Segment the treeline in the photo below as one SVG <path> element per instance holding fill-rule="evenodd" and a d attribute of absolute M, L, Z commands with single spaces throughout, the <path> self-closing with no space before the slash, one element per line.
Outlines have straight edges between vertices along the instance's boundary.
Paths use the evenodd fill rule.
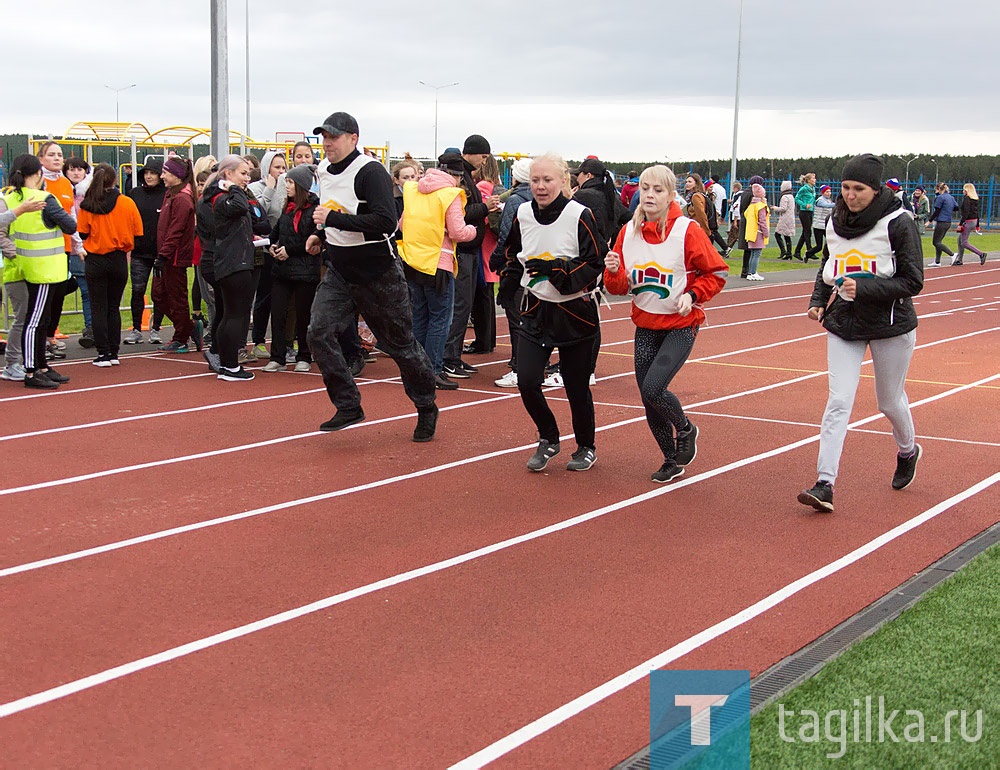
<path fill-rule="evenodd" d="M 949 155 L 920 155 L 909 163 L 909 177 L 911 182 L 923 176 L 925 181 L 939 179 L 943 181 L 960 180 L 987 182 L 991 177 L 1000 173 L 1000 155 L 955 156 Z M 820 180 L 839 179 L 842 167 L 851 156 L 836 157 L 786 158 L 751 158 L 738 160 L 737 177 L 743 180 L 757 174 L 771 180 L 790 178 L 797 181 L 800 176 L 808 172 L 814 172 Z M 705 177 L 717 172 L 723 179 L 729 175 L 730 159 L 689 161 L 652 161 L 671 166 L 678 177 L 695 171 Z M 913 158 L 913 154 L 903 156 L 883 155 L 886 177 L 906 178 L 908 161 Z M 633 171 L 640 171 L 652 162 L 636 162 L 627 163 L 610 162 L 606 165 L 621 177 Z"/>

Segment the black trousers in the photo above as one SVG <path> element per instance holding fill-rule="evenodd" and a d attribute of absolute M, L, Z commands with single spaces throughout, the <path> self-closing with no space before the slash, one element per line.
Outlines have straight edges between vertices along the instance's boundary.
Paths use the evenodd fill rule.
<path fill-rule="evenodd" d="M 799 212 L 799 218 L 802 229 L 800 236 L 795 248 L 795 255 L 800 256 L 804 244 L 808 251 L 812 249 L 812 233 L 813 211 L 803 210 Z"/>
<path fill-rule="evenodd" d="M 262 266 L 254 269 L 256 281 L 254 295 L 252 313 L 252 341 L 254 345 L 263 345 L 265 341 L 268 323 L 271 315 L 271 295 L 273 282 L 272 275 L 273 258 L 268 254 L 265 258 Z"/>
<path fill-rule="evenodd" d="M 943 239 L 950 229 L 951 225 L 951 221 L 936 221 L 933 232 L 932 243 L 935 249 L 935 263 L 939 263 L 942 252 L 950 257 L 954 256 L 954 252 L 947 246 L 943 243 Z"/>
<path fill-rule="evenodd" d="M 238 356 L 240 349 L 245 347 L 249 315 L 253 298 L 254 277 L 252 270 L 241 270 L 216 281 L 216 300 L 217 304 L 216 325 L 213 329 L 213 347 L 220 357 L 221 365 L 234 370 L 239 367 Z"/>
<path fill-rule="evenodd" d="M 290 308 L 294 310 L 295 322 L 295 336 L 299 339 L 299 344 L 296 361 L 312 362 L 307 335 L 312 304 L 315 296 L 317 284 L 312 282 L 294 281 L 274 276 L 271 288 L 271 324 L 272 336 L 270 352 L 270 359 L 284 365 L 288 342 L 286 334 L 286 323 Z"/>
<path fill-rule="evenodd" d="M 457 364 L 461 359 L 463 345 L 476 290 L 477 274 L 477 261 L 481 258 L 478 251 L 473 254 L 457 253 L 458 267 L 458 273 L 455 279 L 455 294 L 453 319 L 444 353 L 444 364 Z"/>
<path fill-rule="evenodd" d="M 561 372 L 567 397 L 569 401 L 575 438 L 578 446 L 594 448 L 595 434 L 595 418 L 594 407 L 589 385 L 594 346 L 592 340 L 588 339 L 571 345 L 558 346 Z M 542 391 L 545 369 L 553 349 L 545 347 L 526 337 L 522 337 L 519 343 L 517 364 L 518 386 L 524 406 L 536 426 L 540 438 L 552 442 L 559 442 L 559 429 L 554 415 L 549 407 Z"/>
<path fill-rule="evenodd" d="M 520 308 L 523 296 L 523 289 L 518 289 L 511 301 L 507 304 L 503 306 L 508 323 L 511 349 L 511 355 L 508 364 L 512 371 L 517 372 L 519 367 L 517 362 L 519 345 Z"/>
<path fill-rule="evenodd" d="M 145 308 L 145 296 L 152 272 L 155 255 L 138 255 L 133 252 L 129 266 L 131 285 L 130 305 L 132 318 L 132 329 L 141 330 L 142 318 Z M 154 304 L 151 315 L 150 328 L 158 331 L 161 327 L 164 312 Z"/>
<path fill-rule="evenodd" d="M 120 305 L 128 279 L 129 271 L 128 261 L 124 251 L 114 251 L 107 254 L 88 254 L 85 260 L 85 274 L 90 294 L 94 340 L 96 349 L 99 355 L 117 355 L 120 347 L 122 323 Z"/>
<path fill-rule="evenodd" d="M 64 302 L 66 297 L 71 295 L 77 290 L 78 285 L 75 279 L 71 277 L 64 281 L 48 285 L 50 298 L 49 303 L 50 311 L 43 330 L 47 337 L 53 337 L 59 325 Z"/>
<path fill-rule="evenodd" d="M 490 283 L 477 284 L 474 294 L 471 315 L 475 335 L 473 345 L 479 352 L 492 353 L 496 346 L 496 308 L 494 284 Z"/>
<path fill-rule="evenodd" d="M 62 294 L 58 284 L 36 284 L 25 281 L 28 295 L 25 321 L 22 331 L 22 352 L 25 369 L 28 373 L 47 368 L 45 355 L 47 338 L 47 330 L 53 311 L 53 301 L 57 297 L 62 301 Z"/>

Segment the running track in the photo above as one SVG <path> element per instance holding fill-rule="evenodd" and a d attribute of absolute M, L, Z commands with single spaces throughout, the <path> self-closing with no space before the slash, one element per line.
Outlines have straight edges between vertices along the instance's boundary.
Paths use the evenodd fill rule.
<path fill-rule="evenodd" d="M 318 375 L 262 374 L 247 385 L 218 383 L 197 356 L 129 356 L 114 370 L 69 364 L 72 386 L 42 395 L 6 383 L 0 391 L 0 443 L 6 471 L 0 479 L 0 635 L 0 766 L 437 768 L 442 767 L 610 767 L 648 742 L 647 672 L 655 667 L 767 669 L 997 520 L 1000 453 L 994 414 L 1000 388 L 1000 268 L 928 271 L 908 391 L 925 456 L 910 490 L 892 491 L 893 442 L 875 404 L 869 366 L 859 389 L 832 516 L 815 514 L 794 500 L 814 480 L 818 425 L 826 395 L 824 333 L 803 315 L 811 282 L 733 289 L 720 295 L 674 388 L 701 429 L 698 456 L 681 481 L 662 487 L 647 480 L 660 461 L 644 420 L 632 372 L 628 304 L 605 309 L 597 387 L 598 463 L 588 474 L 566 473 L 572 438 L 544 475 L 524 470 L 535 436 L 516 394 L 494 388 L 507 353 L 470 358 L 483 369 L 456 392 L 439 393 L 439 436 L 427 445 L 408 440 L 416 418 L 389 359 L 368 366 L 362 390 L 367 421 L 337 434 L 315 431 L 332 411 Z M 568 407 L 558 389 L 549 393 L 564 430 L 569 431 Z"/>

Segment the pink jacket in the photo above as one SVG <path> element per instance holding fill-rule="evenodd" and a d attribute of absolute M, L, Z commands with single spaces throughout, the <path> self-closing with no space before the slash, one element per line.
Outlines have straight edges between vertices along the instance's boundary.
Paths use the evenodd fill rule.
<path fill-rule="evenodd" d="M 487 222 L 484 238 L 482 243 L 481 252 L 486 283 L 494 283 L 499 281 L 499 275 L 490 269 L 489 265 L 491 257 L 497 245 L 497 237 L 490 228 Z M 477 183 L 477 187 L 485 200 L 493 194 L 494 185 L 485 179 Z"/>

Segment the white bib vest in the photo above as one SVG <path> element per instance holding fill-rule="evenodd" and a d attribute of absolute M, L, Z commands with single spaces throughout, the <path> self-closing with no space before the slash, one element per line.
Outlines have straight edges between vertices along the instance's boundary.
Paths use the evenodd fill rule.
<path fill-rule="evenodd" d="M 826 234 L 830 256 L 823 269 L 823 281 L 828 285 L 834 285 L 839 278 L 851 278 L 852 274 L 873 275 L 880 277 L 892 277 L 895 273 L 895 259 L 889 239 L 888 226 L 892 220 L 907 213 L 904 208 L 900 208 L 880 219 L 870 231 L 856 238 L 847 239 L 836 234 L 831 216 L 827 223 Z"/>
<path fill-rule="evenodd" d="M 368 163 L 379 162 L 374 158 L 362 154 L 355 158 L 341 174 L 334 174 L 327 172 L 330 165 L 328 159 L 321 162 L 318 173 L 320 206 L 338 212 L 356 215 L 360 204 L 365 202 L 358 198 L 355 189 L 355 180 L 360 169 Z M 364 245 L 366 241 L 363 233 L 346 231 L 328 226 L 325 230 L 327 242 L 331 245 L 341 247 L 352 247 Z M 386 234 L 387 241 L 390 234 Z"/>
<path fill-rule="evenodd" d="M 523 265 L 529 259 L 579 258 L 578 224 L 585 207 L 580 203 L 570 200 L 553 224 L 541 225 L 535 218 L 530 201 L 521 204 L 517 211 L 517 218 L 520 224 L 522 247 L 517 257 Z M 560 303 L 586 296 L 587 292 L 583 291 L 568 295 L 561 293 L 553 287 L 546 276 L 539 275 L 532 277 L 525 271 L 522 275 L 520 286 L 538 298 L 551 302 Z"/>
<path fill-rule="evenodd" d="M 692 220 L 682 216 L 675 221 L 669 234 L 661 244 L 650 244 L 635 231 L 634 223 L 630 222 L 627 226 L 622 245 L 622 258 L 627 272 L 634 305 L 644 311 L 655 314 L 674 314 L 678 312 L 677 300 L 685 293 L 687 270 L 684 258 L 684 242 L 688 226 L 692 225 Z"/>

